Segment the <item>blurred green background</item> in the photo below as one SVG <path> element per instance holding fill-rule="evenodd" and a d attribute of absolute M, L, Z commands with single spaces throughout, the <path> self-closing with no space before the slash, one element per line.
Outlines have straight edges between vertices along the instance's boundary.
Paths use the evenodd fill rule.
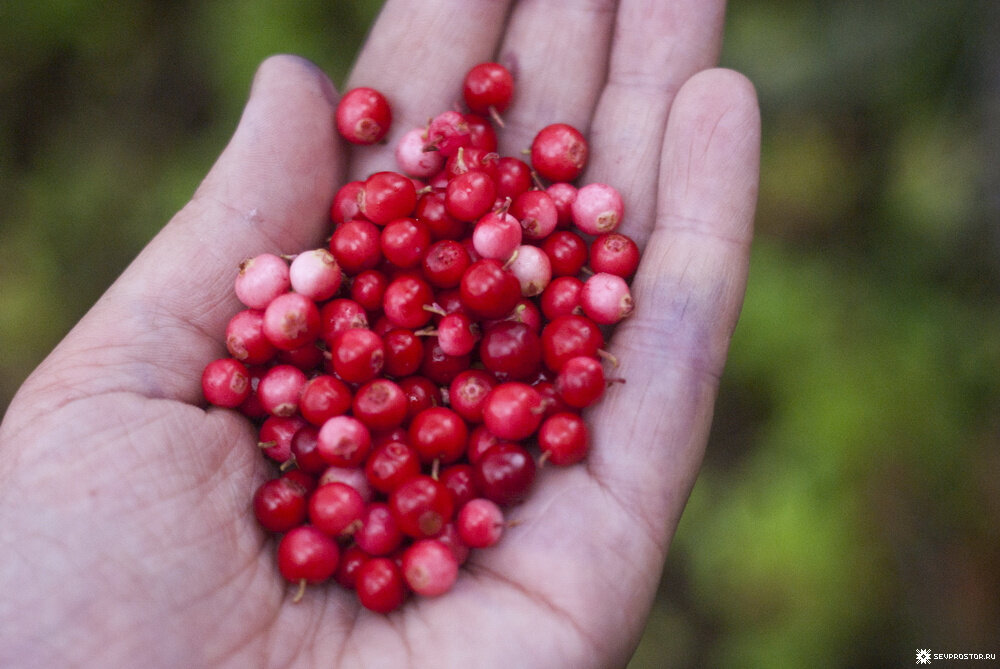
<path fill-rule="evenodd" d="M 1000 2 L 746 0 L 730 2 L 723 63 L 749 74 L 759 89 L 764 121 L 761 190 L 749 291 L 722 388 L 709 452 L 663 576 L 661 592 L 631 667 L 873 667 L 913 665 L 915 650 L 1000 653 L 1000 239 L 1000 47 Z M 102 3 L 73 0 L 36 0 L 0 5 L 0 407 L 5 409 L 17 386 L 196 187 L 235 126 L 257 62 L 273 52 L 300 52 L 341 81 L 381 2 L 310 0 L 154 0 Z"/>

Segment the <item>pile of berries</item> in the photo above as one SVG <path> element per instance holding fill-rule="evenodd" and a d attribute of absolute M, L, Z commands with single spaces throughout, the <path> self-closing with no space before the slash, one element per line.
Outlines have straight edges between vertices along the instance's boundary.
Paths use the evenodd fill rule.
<path fill-rule="evenodd" d="M 585 168 L 589 146 L 579 130 L 560 122 L 540 129 L 530 148 L 530 162 L 498 155 L 496 130 L 515 90 L 510 72 L 497 63 L 481 63 L 468 72 L 463 93 L 469 112 L 446 111 L 405 134 L 394 150 L 400 172 L 382 171 L 340 187 L 331 205 L 333 232 L 328 245 L 289 257 L 264 253 L 241 263 L 234 293 L 246 308 L 232 316 L 225 333 L 229 356 L 207 364 L 201 380 L 207 402 L 239 410 L 259 425 L 259 447 L 276 465 L 275 474 L 253 494 L 252 508 L 262 528 L 281 535 L 277 550 L 278 571 L 300 589 L 331 579 L 356 592 L 362 606 L 387 613 L 401 606 L 409 595 L 436 596 L 450 589 L 470 551 L 494 545 L 506 528 L 505 511 L 529 495 L 539 465 L 567 466 L 584 459 L 589 447 L 588 428 L 580 412 L 599 400 L 611 379 L 605 377 L 603 347 L 607 330 L 633 310 L 628 283 L 640 260 L 636 243 L 615 231 L 623 216 L 622 198 L 607 184 L 572 185 Z M 335 114 L 339 133 L 352 144 L 378 144 L 390 127 L 392 112 L 382 93 L 360 87 L 344 95 Z"/>

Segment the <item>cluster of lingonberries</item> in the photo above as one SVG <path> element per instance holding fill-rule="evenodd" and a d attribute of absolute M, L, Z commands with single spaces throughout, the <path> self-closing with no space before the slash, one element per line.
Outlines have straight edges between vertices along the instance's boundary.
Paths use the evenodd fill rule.
<path fill-rule="evenodd" d="M 409 594 L 437 596 L 451 588 L 470 550 L 493 546 L 503 533 L 505 509 L 525 499 L 542 462 L 564 467 L 582 460 L 589 449 L 588 429 L 580 412 L 600 399 L 607 385 L 602 362 L 605 329 L 632 312 L 628 281 L 638 265 L 640 251 L 631 239 L 614 231 L 623 217 L 622 199 L 613 187 L 602 184 L 574 185 L 589 157 L 587 141 L 574 127 L 557 123 L 541 129 L 530 147 L 530 162 L 498 155 L 495 126 L 513 97 L 513 77 L 498 63 L 482 63 L 468 72 L 463 93 L 470 112 L 447 111 L 404 135 L 395 150 L 400 172 L 382 171 L 339 188 L 331 207 L 333 230 L 328 246 L 287 257 L 264 253 L 240 264 L 234 292 L 246 308 L 233 316 L 225 330 L 229 357 L 209 362 L 201 378 L 205 399 L 215 405 L 237 409 L 259 424 L 259 446 L 281 473 L 259 486 L 253 497 L 253 510 L 262 528 L 282 535 L 277 550 L 278 569 L 286 579 L 303 587 L 331 579 L 356 592 L 362 606 L 387 613 L 401 606 Z M 381 142 L 392 120 L 385 96 L 367 87 L 345 93 L 335 115 L 339 134 L 356 145 Z"/>

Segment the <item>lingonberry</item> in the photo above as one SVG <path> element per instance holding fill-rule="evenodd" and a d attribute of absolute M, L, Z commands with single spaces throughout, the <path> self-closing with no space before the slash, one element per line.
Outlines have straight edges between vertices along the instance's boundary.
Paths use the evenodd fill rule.
<path fill-rule="evenodd" d="M 376 90 L 368 87 L 359 87 L 346 92 L 338 103 L 335 113 L 335 123 L 340 135 L 349 142 L 360 145 L 369 145 L 377 143 L 385 137 L 391 125 L 392 117 L 391 107 L 383 94 Z"/>
<path fill-rule="evenodd" d="M 571 206 L 571 210 L 573 222 L 583 232 L 593 235 L 597 235 L 612 232 L 621 223 L 624 213 L 624 205 L 620 194 L 613 187 L 600 183 L 592 183 L 580 188 Z"/>
<path fill-rule="evenodd" d="M 565 123 L 557 123 L 545 127 L 537 133 L 532 143 L 530 151 L 531 163 L 536 172 L 542 177 L 551 181 L 560 181 L 571 182 L 581 174 L 587 162 L 589 151 L 587 141 L 579 130 Z"/>
<path fill-rule="evenodd" d="M 402 483 L 391 492 L 389 498 L 389 506 L 402 532 L 412 538 L 426 538 L 435 536 L 452 517 L 454 510 L 454 504 L 451 494 L 443 484 L 427 475 L 418 475 Z"/>
<path fill-rule="evenodd" d="M 461 462 L 444 468 L 439 474 L 439 481 L 451 492 L 456 510 L 460 508 L 466 503 L 480 494 L 474 482 L 473 468 L 471 464 Z"/>
<path fill-rule="evenodd" d="M 296 432 L 305 425 L 306 421 L 297 415 L 287 416 L 272 416 L 267 417 L 262 423 L 258 433 L 258 446 L 267 457 L 279 463 L 285 463 L 291 457 L 291 442 Z"/>
<path fill-rule="evenodd" d="M 237 407 L 245 401 L 251 392 L 251 385 L 249 373 L 246 366 L 242 363 L 232 358 L 221 358 L 208 363 L 204 369 L 201 378 L 202 391 L 205 398 L 211 404 L 222 407 L 233 408 Z"/>
<path fill-rule="evenodd" d="M 498 143 L 496 132 L 490 120 L 484 116 L 474 113 L 468 113 L 463 116 L 468 132 L 468 138 L 465 146 L 477 148 L 490 152 L 496 152 Z"/>
<path fill-rule="evenodd" d="M 286 364 L 296 367 L 304 372 L 311 373 L 324 363 L 325 355 L 324 350 L 320 347 L 316 341 L 312 341 L 299 347 L 288 350 L 278 350 L 271 364 Z"/>
<path fill-rule="evenodd" d="M 461 507 L 456 520 L 457 529 L 463 542 L 471 548 L 484 548 L 495 545 L 501 538 L 504 528 L 504 518 L 502 509 L 494 502 L 488 499 L 480 497 L 468 501 Z"/>
<path fill-rule="evenodd" d="M 347 183 L 340 187 L 334 197 L 330 214 L 331 220 L 334 224 L 339 225 L 358 218 L 364 218 L 360 211 L 359 201 L 359 197 L 364 185 L 362 181 L 355 180 Z"/>
<path fill-rule="evenodd" d="M 330 578 L 336 570 L 338 564 L 340 551 L 335 540 L 320 530 L 310 525 L 301 525 L 288 531 L 279 542 L 277 550 L 277 562 L 280 573 L 287 580 L 300 585 L 299 590 L 293 601 L 301 599 L 306 584 L 318 584 Z"/>
<path fill-rule="evenodd" d="M 266 372 L 268 368 L 262 365 L 247 365 L 247 371 L 249 375 L 250 391 L 245 400 L 236 407 L 238 411 L 248 418 L 255 421 L 266 418 L 269 414 L 261 404 L 256 392 L 260 380 Z"/>
<path fill-rule="evenodd" d="M 462 244 L 456 241 L 448 239 L 443 239 L 432 244 L 423 258 L 422 265 L 423 274 L 427 281 L 435 288 L 452 288 L 458 286 L 465 271 L 471 263 L 469 255 Z"/>
<path fill-rule="evenodd" d="M 583 313 L 580 307 L 580 296 L 583 286 L 583 282 L 574 276 L 561 276 L 552 280 L 543 292 L 540 298 L 540 304 L 543 315 L 551 321 L 561 316 Z"/>
<path fill-rule="evenodd" d="M 555 387 L 559 395 L 569 406 L 579 409 L 585 408 L 596 402 L 603 394 L 606 384 L 603 369 L 600 362 L 595 358 L 587 356 L 578 356 L 569 359 L 563 364 L 555 380 Z"/>
<path fill-rule="evenodd" d="M 423 539 L 415 542 L 402 553 L 402 569 L 405 581 L 414 593 L 425 596 L 439 596 L 450 590 L 457 578 L 459 565 L 454 553 L 441 542 L 435 539 Z"/>
<path fill-rule="evenodd" d="M 303 295 L 316 302 L 324 301 L 332 297 L 340 287 L 342 279 L 341 271 L 334 257 L 327 249 L 319 248 L 300 253 L 292 260 L 289 270 L 291 288 L 296 292 Z"/>
<path fill-rule="evenodd" d="M 280 477 L 293 482 L 300 486 L 306 491 L 307 495 L 312 493 L 318 485 L 316 477 L 300 469 L 294 468 L 283 472 Z"/>
<path fill-rule="evenodd" d="M 402 424 L 407 414 L 407 397 L 397 384 L 386 378 L 376 378 L 361 387 L 354 396 L 352 410 L 353 415 L 367 426 L 372 431 L 388 430 Z"/>
<path fill-rule="evenodd" d="M 538 432 L 538 443 L 546 462 L 551 462 L 556 465 L 565 466 L 581 461 L 586 455 L 589 447 L 589 434 L 585 422 L 578 414 L 567 412 L 561 412 L 548 417 L 542 424 Z"/>
<path fill-rule="evenodd" d="M 590 267 L 595 272 L 603 272 L 616 275 L 628 279 L 634 274 L 638 266 L 640 255 L 638 247 L 632 239 L 619 233 L 609 233 L 597 237 L 592 243 L 590 249 Z"/>
<path fill-rule="evenodd" d="M 356 545 L 352 545 L 347 548 L 341 553 L 337 569 L 332 577 L 338 584 L 347 589 L 354 589 L 358 570 L 370 557 L 363 549 Z"/>
<path fill-rule="evenodd" d="M 315 303 L 306 296 L 292 292 L 277 296 L 269 303 L 264 311 L 262 330 L 267 339 L 277 348 L 286 351 L 296 349 L 311 343 L 319 337 L 321 325 L 319 310 Z"/>
<path fill-rule="evenodd" d="M 267 412 L 276 416 L 289 416 L 298 412 L 299 400 L 304 386 L 307 381 L 306 373 L 292 365 L 281 364 L 270 367 L 260 380 L 257 390 L 258 397 L 262 405 Z"/>
<path fill-rule="evenodd" d="M 565 182 L 557 182 L 549 185 L 546 190 L 556 206 L 557 214 L 557 229 L 565 229 L 570 227 L 572 223 L 572 204 L 575 199 L 577 192 L 577 188 L 573 184 Z"/>
<path fill-rule="evenodd" d="M 383 257 L 398 268 L 410 268 L 419 265 L 431 244 L 431 233 L 427 225 L 417 219 L 411 218 L 400 218 L 387 223 L 381 233 L 380 243 Z"/>
<path fill-rule="evenodd" d="M 420 474 L 420 461 L 419 454 L 407 444 L 400 441 L 391 441 L 374 449 L 365 463 L 365 473 L 369 482 L 374 489 L 384 494 L 389 494 L 400 485 L 406 481 Z"/>
<path fill-rule="evenodd" d="M 533 186 L 530 166 L 522 160 L 512 157 L 506 156 L 500 158 L 497 164 L 497 174 L 495 179 L 498 198 L 503 199 L 510 198 L 512 201 L 522 193 L 529 190 Z"/>
<path fill-rule="evenodd" d="M 375 224 L 383 225 L 395 219 L 407 217 L 413 212 L 417 200 L 416 189 L 411 179 L 399 173 L 390 171 L 375 172 L 365 180 L 359 203 L 362 214 Z"/>
<path fill-rule="evenodd" d="M 452 409 L 445 407 L 431 407 L 420 412 L 412 419 L 408 431 L 409 444 L 416 450 L 422 462 L 427 463 L 438 461 L 446 464 L 457 461 L 465 452 L 468 436 L 468 429 L 463 419 Z"/>
<path fill-rule="evenodd" d="M 533 297 L 542 293 L 551 280 L 552 274 L 550 259 L 544 251 L 536 246 L 528 245 L 520 245 L 507 265 L 510 272 L 516 276 L 519 282 L 522 296 Z"/>
<path fill-rule="evenodd" d="M 628 285 L 622 277 L 612 274 L 602 272 L 590 276 L 585 282 L 580 295 L 580 304 L 585 314 L 596 322 L 603 325 L 615 324 L 631 314 L 634 308 L 634 303 Z"/>
<path fill-rule="evenodd" d="M 464 115 L 455 111 L 445 111 L 432 118 L 426 131 L 427 137 L 427 144 L 424 150 L 438 150 L 443 156 L 448 157 L 456 153 L 459 148 L 471 145 L 471 128 Z"/>
<path fill-rule="evenodd" d="M 401 546 L 404 537 L 388 505 L 382 502 L 373 502 L 366 507 L 362 515 L 360 526 L 354 534 L 354 539 L 358 546 L 368 554 L 374 556 L 384 556 L 392 553 Z"/>
<path fill-rule="evenodd" d="M 346 484 L 356 490 L 366 504 L 370 503 L 375 495 L 374 491 L 363 470 L 358 467 L 341 467 L 330 465 L 325 468 L 317 481 L 319 486 L 335 482 Z"/>
<path fill-rule="evenodd" d="M 457 356 L 446 354 L 435 337 L 428 337 L 424 344 L 424 357 L 421 364 L 420 374 L 439 386 L 443 387 L 449 385 L 456 375 L 469 368 L 471 363 L 471 355 L 465 355 Z"/>
<path fill-rule="evenodd" d="M 382 337 L 385 353 L 385 357 L 383 370 L 386 375 L 398 378 L 409 376 L 418 372 L 423 356 L 423 344 L 420 337 L 415 334 L 413 330 L 402 328 L 393 328 Z"/>
<path fill-rule="evenodd" d="M 567 230 L 556 230 L 541 243 L 541 249 L 549 256 L 553 276 L 576 276 L 588 261 L 588 249 L 585 240 L 574 232 Z"/>
<path fill-rule="evenodd" d="M 338 335 L 350 329 L 369 329 L 369 323 L 364 306 L 354 300 L 345 298 L 338 298 L 324 304 L 320 311 L 320 336 L 330 349 L 334 348 Z M 381 307 L 381 299 L 378 306 Z"/>
<path fill-rule="evenodd" d="M 404 173 L 411 177 L 424 178 L 430 177 L 438 173 L 443 168 L 445 157 L 438 151 L 425 151 L 424 148 L 427 142 L 424 128 L 413 128 L 405 133 L 400 139 L 395 150 L 395 158 L 398 166 Z"/>
<path fill-rule="evenodd" d="M 466 457 L 469 462 L 474 465 L 489 448 L 503 441 L 487 429 L 485 425 L 479 424 L 474 427 L 470 433 L 467 448 Z"/>
<path fill-rule="evenodd" d="M 334 231 L 329 244 L 330 250 L 340 267 L 350 275 L 355 275 L 364 270 L 376 268 L 382 259 L 380 244 L 380 235 L 379 228 L 372 222 L 360 219 L 352 219 L 338 226 Z"/>
<path fill-rule="evenodd" d="M 521 244 L 523 233 L 521 225 L 517 219 L 504 209 L 488 212 L 477 221 L 472 231 L 472 245 L 481 258 L 491 258 L 501 261 L 507 261 Z"/>
<path fill-rule="evenodd" d="M 456 524 L 454 520 L 445 524 L 444 528 L 433 538 L 441 543 L 450 550 L 458 564 L 461 565 L 467 561 L 470 553 L 470 548 L 463 543 L 459 535 Z"/>
<path fill-rule="evenodd" d="M 341 482 L 331 482 L 320 485 L 309 498 L 309 518 L 312 525 L 331 536 L 350 536 L 361 526 L 365 504 L 360 494 L 353 487 Z"/>
<path fill-rule="evenodd" d="M 412 274 L 403 274 L 393 279 L 386 288 L 383 298 L 383 308 L 385 315 L 394 326 L 402 328 L 414 329 L 425 325 L 431 318 L 431 312 L 426 308 L 431 306 L 434 299 L 433 290 L 426 281 Z"/>
<path fill-rule="evenodd" d="M 307 421 L 316 426 L 320 426 L 329 418 L 344 414 L 350 409 L 352 401 L 352 394 L 347 385 L 332 375 L 322 374 L 308 380 L 303 387 L 299 400 L 299 412 Z"/>
<path fill-rule="evenodd" d="M 488 429 L 500 438 L 515 441 L 526 439 L 536 431 L 541 421 L 543 408 L 541 395 L 532 387 L 524 383 L 512 381 L 500 384 L 491 390 L 483 404 L 483 422 Z"/>
<path fill-rule="evenodd" d="M 490 327 L 484 335 L 479 347 L 479 356 L 486 369 L 494 373 L 498 378 L 508 380 L 525 380 L 537 373 L 541 365 L 542 353 L 540 338 L 529 325 L 514 321 L 502 321 Z"/>
<path fill-rule="evenodd" d="M 389 281 L 384 272 L 377 270 L 365 270 L 353 277 L 350 284 L 350 298 L 368 312 L 375 312 L 381 310 L 384 293 Z"/>
<path fill-rule="evenodd" d="M 436 240 L 447 239 L 456 240 L 461 239 L 465 233 L 467 224 L 448 213 L 445 203 L 445 190 L 428 192 L 421 195 L 415 211 L 414 216 L 425 223 L 431 231 L 432 237 Z"/>
<path fill-rule="evenodd" d="M 525 499 L 535 479 L 536 465 L 532 455 L 520 444 L 512 442 L 500 442 L 485 451 L 474 465 L 474 479 L 483 496 L 501 506 L 510 506 Z"/>
<path fill-rule="evenodd" d="M 555 230 L 558 219 L 558 215 L 555 204 L 547 192 L 543 190 L 529 190 L 522 193 L 515 198 L 511 206 L 511 214 L 520 221 L 526 238 L 532 240 L 540 240 L 545 238 Z"/>
<path fill-rule="evenodd" d="M 320 475 L 327 469 L 328 464 L 318 451 L 318 427 L 311 424 L 303 426 L 296 431 L 291 440 L 290 445 L 291 456 L 299 469 L 310 474 Z"/>
<path fill-rule="evenodd" d="M 459 312 L 444 315 L 437 324 L 437 341 L 443 351 L 447 354 L 453 356 L 465 356 L 471 352 L 479 339 L 479 328 L 466 313 Z"/>
<path fill-rule="evenodd" d="M 400 568 L 392 559 L 385 557 L 371 557 L 358 568 L 355 579 L 355 588 L 359 601 L 365 608 L 378 613 L 386 614 L 401 607 L 406 598 L 407 590 Z"/>
<path fill-rule="evenodd" d="M 227 324 L 226 333 L 226 347 L 231 356 L 247 365 L 260 365 L 270 361 L 278 349 L 267 339 L 263 332 L 263 311 L 255 309 L 245 309 L 234 315 Z"/>
<path fill-rule="evenodd" d="M 348 383 L 364 383 L 373 379 L 382 371 L 384 360 L 384 349 L 381 338 L 370 330 L 354 328 L 346 330 L 338 335 L 334 341 L 334 345 L 331 351 L 331 363 L 338 376 Z"/>
<path fill-rule="evenodd" d="M 355 467 L 363 463 L 370 450 L 371 444 L 371 437 L 369 429 L 359 420 L 354 417 L 345 415 L 332 417 L 321 426 L 318 437 L 318 449 L 320 454 L 328 464 L 340 467 Z"/>
<path fill-rule="evenodd" d="M 285 532 L 304 523 L 307 516 L 307 490 L 294 481 L 282 477 L 266 481 L 257 488 L 252 499 L 253 512 L 258 522 L 264 529 L 274 532 Z"/>
<path fill-rule="evenodd" d="M 580 355 L 596 357 L 604 342 L 603 335 L 594 322 L 587 317 L 576 315 L 556 317 L 544 327 L 541 336 L 542 341 L 543 359 L 547 367 L 554 372 L 558 372 L 567 360 Z"/>
<path fill-rule="evenodd" d="M 492 179 L 483 170 L 471 170 L 452 179 L 448 182 L 445 194 L 445 205 L 449 214 L 460 221 L 475 221 L 489 211 L 496 198 L 496 188 Z"/>
<path fill-rule="evenodd" d="M 491 180 L 495 181 L 498 174 L 498 165 L 499 157 L 497 153 L 473 147 L 462 147 L 446 161 L 444 168 L 445 175 L 450 179 L 472 170 L 480 170 L 489 176 Z"/>
<path fill-rule="evenodd" d="M 399 384 L 407 398 L 407 422 L 424 409 L 443 404 L 441 390 L 436 382 L 424 376 L 414 375 L 399 380 Z"/>
<path fill-rule="evenodd" d="M 514 81 L 513 76 L 509 70 L 501 64 L 493 62 L 485 62 L 477 65 L 470 69 L 466 75 L 463 85 L 463 97 L 470 110 L 479 114 L 490 115 L 502 113 L 511 103 L 514 91 Z"/>
<path fill-rule="evenodd" d="M 484 258 L 472 264 L 463 275 L 460 285 L 460 293 L 463 304 L 470 310 L 482 318 L 495 319 L 504 317 L 514 308 L 521 296 L 520 284 L 517 278 L 496 259 Z"/>
<path fill-rule="evenodd" d="M 289 268 L 288 263 L 279 256 L 269 253 L 264 253 L 244 261 L 240 264 L 238 273 L 234 283 L 234 288 L 237 298 L 246 306 L 252 309 L 263 309 L 275 298 L 290 289 Z"/>
<path fill-rule="evenodd" d="M 489 392 L 497 383 L 496 377 L 486 370 L 470 369 L 461 372 L 454 378 L 449 386 L 448 395 L 451 407 L 457 414 L 470 423 L 478 423 L 482 421 L 482 408 L 485 398 Z"/>

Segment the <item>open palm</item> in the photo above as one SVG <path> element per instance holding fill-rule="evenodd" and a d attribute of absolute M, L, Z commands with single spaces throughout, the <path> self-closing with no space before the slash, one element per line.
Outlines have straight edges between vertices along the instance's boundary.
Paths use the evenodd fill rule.
<path fill-rule="evenodd" d="M 0 666 L 467 666 L 550 667 L 623 666 L 639 639 L 672 535 L 699 466 L 729 339 L 743 296 L 757 182 L 759 118 L 752 88 L 738 73 L 709 69 L 718 55 L 724 6 L 721 0 L 528 1 L 388 0 L 348 82 L 386 91 L 396 114 L 388 146 L 346 149 L 335 135 L 331 118 L 338 94 L 320 71 L 296 57 L 275 57 L 262 64 L 237 133 L 190 203 L 170 222 L 22 387 L 0 427 L 0 592 Z M 509 512 L 519 522 L 497 547 L 475 552 L 454 589 L 443 598 L 414 600 L 387 617 L 360 608 L 352 594 L 337 588 L 312 587 L 298 604 L 274 567 L 274 542 L 257 527 L 249 506 L 250 493 L 269 473 L 256 448 L 253 426 L 231 411 L 204 408 L 198 379 L 205 362 L 223 355 L 222 332 L 238 306 L 231 292 L 235 268 L 241 259 L 266 251 L 292 253 L 319 245 L 328 233 L 328 204 L 339 183 L 393 166 L 393 138 L 455 104 L 464 72 L 474 63 L 498 58 L 514 71 L 518 89 L 501 134 L 501 154 L 517 155 L 541 126 L 566 121 L 589 133 L 592 158 L 584 180 L 615 184 L 627 202 L 624 229 L 644 246 L 643 262 L 632 286 L 638 307 L 610 342 L 626 384 L 616 384 L 588 417 L 593 429 L 592 454 L 582 466 L 543 469 L 530 499 Z"/>

